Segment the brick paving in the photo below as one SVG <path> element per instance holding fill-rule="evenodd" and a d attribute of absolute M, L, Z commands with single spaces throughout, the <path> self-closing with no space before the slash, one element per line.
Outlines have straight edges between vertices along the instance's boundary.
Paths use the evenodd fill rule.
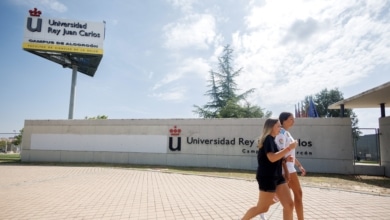
<path fill-rule="evenodd" d="M 248 208 L 256 204 L 258 195 L 257 182 L 244 180 L 169 173 L 158 170 L 142 170 L 108 167 L 45 166 L 29 165 L 0 165 L 0 220 L 31 219 L 51 219 L 55 220 L 68 219 L 132 219 L 136 220 L 163 219 L 173 220 L 180 219 L 239 219 Z M 325 189 L 303 186 L 305 213 L 306 219 L 376 219 L 390 220 L 390 196 L 383 196 L 354 192 Z M 271 207 L 267 215 L 269 220 L 282 219 L 282 209 L 279 202 Z"/>

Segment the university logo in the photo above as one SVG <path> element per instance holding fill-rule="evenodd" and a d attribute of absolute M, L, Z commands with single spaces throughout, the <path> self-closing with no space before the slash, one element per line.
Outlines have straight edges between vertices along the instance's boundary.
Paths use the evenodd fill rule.
<path fill-rule="evenodd" d="M 169 138 L 169 149 L 172 151 L 181 151 L 181 137 L 179 137 L 180 133 L 181 133 L 181 129 L 180 128 L 179 130 L 175 124 L 174 128 L 169 130 L 171 136 Z M 174 149 L 174 142 L 176 142 L 176 146 Z M 178 138 L 173 138 L 176 137 Z"/>
<path fill-rule="evenodd" d="M 27 29 L 32 32 L 41 32 L 42 24 L 42 20 L 41 18 L 37 18 L 36 27 L 33 28 L 32 25 L 33 18 L 32 17 L 38 17 L 41 15 L 41 11 L 40 11 L 35 8 L 33 9 L 35 10 L 29 10 L 30 15 L 31 17 L 28 17 L 27 24 Z"/>

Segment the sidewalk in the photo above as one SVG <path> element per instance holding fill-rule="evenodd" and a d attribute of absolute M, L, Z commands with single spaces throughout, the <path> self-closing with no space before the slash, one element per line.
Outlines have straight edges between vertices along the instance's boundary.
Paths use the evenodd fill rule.
<path fill-rule="evenodd" d="M 54 219 L 132 219 L 136 220 L 157 219 L 224 219 L 239 219 L 248 208 L 256 204 L 258 195 L 257 183 L 253 181 L 168 173 L 157 170 L 137 170 L 121 168 L 99 167 L 35 166 L 11 165 L 0 165 L 0 219 L 4 220 L 9 219 Z M 390 197 L 334 190 L 329 190 L 311 187 L 303 187 L 304 194 L 305 216 L 307 220 L 314 219 L 343 219 L 376 219 L 390 219 Z M 282 219 L 282 209 L 280 203 L 273 205 L 267 214 L 269 220 Z"/>

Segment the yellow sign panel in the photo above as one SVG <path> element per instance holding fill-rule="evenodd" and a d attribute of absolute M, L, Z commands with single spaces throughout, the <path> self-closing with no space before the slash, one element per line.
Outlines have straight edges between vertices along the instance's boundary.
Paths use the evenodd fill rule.
<path fill-rule="evenodd" d="M 97 48 L 92 48 L 76 46 L 58 45 L 54 45 L 35 43 L 25 43 L 27 42 L 23 43 L 23 49 L 28 50 L 37 50 L 44 51 L 63 52 L 72 53 L 91 54 L 102 55 L 103 53 L 103 49 Z"/>

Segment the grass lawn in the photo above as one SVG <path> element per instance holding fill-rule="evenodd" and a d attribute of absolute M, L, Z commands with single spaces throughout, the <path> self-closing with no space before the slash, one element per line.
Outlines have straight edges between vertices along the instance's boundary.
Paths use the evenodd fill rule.
<path fill-rule="evenodd" d="M 3 162 L 9 163 L 13 163 L 20 162 L 21 160 L 20 154 L 13 153 L 9 153 L 5 154 L 6 153 L 0 153 L 0 163 L 5 163 Z"/>

